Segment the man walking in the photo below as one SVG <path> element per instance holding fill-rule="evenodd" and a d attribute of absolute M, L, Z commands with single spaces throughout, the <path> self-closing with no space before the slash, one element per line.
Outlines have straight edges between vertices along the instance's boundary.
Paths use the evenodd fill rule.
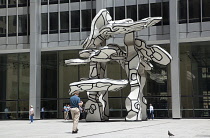
<path fill-rule="evenodd" d="M 79 91 L 75 91 L 74 94 L 75 95 L 70 98 L 70 103 L 71 109 L 70 109 L 72 117 L 73 122 L 73 126 L 72 133 L 74 134 L 78 132 L 78 122 L 80 117 L 80 113 L 79 106 L 82 106 L 83 102 L 80 100 L 79 95 Z"/>

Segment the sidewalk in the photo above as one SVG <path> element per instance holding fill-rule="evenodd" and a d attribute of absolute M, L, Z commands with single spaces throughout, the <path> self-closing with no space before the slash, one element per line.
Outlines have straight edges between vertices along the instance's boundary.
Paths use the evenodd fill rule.
<path fill-rule="evenodd" d="M 111 120 L 108 122 L 86 122 L 83 120 L 79 122 L 79 132 L 76 134 L 72 134 L 71 131 L 72 125 L 72 121 L 66 121 L 59 119 L 55 120 L 35 120 L 35 122 L 29 125 L 29 121 L 24 120 L 24 121 L 20 120 L 0 121 L 0 138 L 43 138 L 67 138 L 65 137 L 74 138 L 133 138 L 169 138 L 168 134 L 168 130 L 176 136 L 171 138 L 210 138 L 210 119 L 178 119 L 180 120 L 174 119 L 157 119 L 145 121 L 138 121 L 130 122 L 122 120 Z"/>

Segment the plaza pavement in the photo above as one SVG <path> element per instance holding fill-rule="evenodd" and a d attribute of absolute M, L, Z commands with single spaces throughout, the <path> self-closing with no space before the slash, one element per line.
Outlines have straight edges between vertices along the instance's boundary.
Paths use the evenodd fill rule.
<path fill-rule="evenodd" d="M 157 119 L 145 121 L 125 121 L 122 119 L 111 119 L 107 122 L 86 122 L 82 119 L 79 123 L 79 131 L 76 135 L 71 133 L 72 124 L 72 120 L 66 121 L 59 119 L 53 120 L 36 120 L 31 124 L 26 120 L 16 120 L 0 121 L 0 138 L 68 138 L 127 138 L 169 138 L 168 134 L 168 130 L 176 136 L 170 138 L 210 138 L 210 119 Z"/>

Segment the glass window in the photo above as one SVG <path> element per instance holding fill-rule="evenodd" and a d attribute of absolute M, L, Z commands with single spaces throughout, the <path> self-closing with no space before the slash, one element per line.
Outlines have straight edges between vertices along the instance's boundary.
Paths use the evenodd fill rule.
<path fill-rule="evenodd" d="M 42 13 L 41 16 L 42 29 L 41 33 L 43 34 L 47 34 L 48 32 L 48 14 L 46 13 Z"/>
<path fill-rule="evenodd" d="M 189 0 L 189 21 L 190 23 L 195 22 L 200 22 L 201 20 L 200 21 L 201 17 L 200 2 L 200 0 Z"/>
<path fill-rule="evenodd" d="M 18 0 L 18 6 L 20 7 L 27 6 L 27 4 L 28 0 Z"/>
<path fill-rule="evenodd" d="M 125 7 L 123 6 L 119 7 L 115 7 L 115 20 L 120 20 L 125 19 Z"/>
<path fill-rule="evenodd" d="M 80 30 L 80 11 L 78 10 L 76 11 L 71 11 L 71 32 L 79 32 Z"/>
<path fill-rule="evenodd" d="M 15 15 L 11 16 L 8 16 L 8 32 L 9 34 L 7 35 L 11 36 L 15 36 L 17 32 L 17 22 L 16 24 L 17 20 L 17 16 Z"/>
<path fill-rule="evenodd" d="M 19 64 L 20 62 L 19 69 L 19 98 L 22 99 L 29 99 L 29 90 L 30 92 L 29 88 L 30 76 L 29 78 L 30 70 L 30 57 L 29 53 L 23 53 L 25 54 L 20 54 L 19 57 Z"/>
<path fill-rule="evenodd" d="M 40 62 L 42 63 L 41 68 L 41 98 L 57 98 L 57 80 L 58 82 L 57 75 L 57 52 L 43 52 L 41 58 L 42 61 Z"/>
<path fill-rule="evenodd" d="M 47 5 L 48 4 L 48 0 L 41 0 L 41 4 L 43 5 Z"/>
<path fill-rule="evenodd" d="M 23 35 L 27 35 L 27 15 L 19 15 L 18 18 L 18 34 L 19 36 Z"/>
<path fill-rule="evenodd" d="M 16 7 L 16 4 L 17 0 L 8 0 L 8 7 Z"/>
<path fill-rule="evenodd" d="M 162 17 L 161 12 L 161 3 L 152 3 L 150 4 L 151 8 L 151 17 Z M 154 25 L 157 26 L 161 25 L 161 22 L 160 22 L 156 24 Z"/>
<path fill-rule="evenodd" d="M 61 28 L 60 32 L 62 32 L 60 33 L 69 32 L 69 12 L 60 12 L 60 30 Z"/>
<path fill-rule="evenodd" d="M 163 25 L 169 25 L 169 2 L 164 2 L 162 3 L 163 9 L 163 17 L 162 15 L 163 19 Z"/>
<path fill-rule="evenodd" d="M 0 0 L 0 8 L 6 8 L 6 0 Z"/>
<path fill-rule="evenodd" d="M 49 0 L 49 4 L 58 4 L 58 0 Z"/>
<path fill-rule="evenodd" d="M 4 16 L 0 16 L 0 37 L 5 37 L 6 35 L 6 17 Z"/>
<path fill-rule="evenodd" d="M 138 9 L 139 11 L 138 10 L 139 16 L 139 20 L 149 17 L 149 4 L 141 4 L 143 5 L 138 5 Z"/>
<path fill-rule="evenodd" d="M 135 5 L 131 5 L 133 6 L 127 6 L 127 18 L 130 18 L 134 20 L 135 21 L 137 21 L 137 6 Z"/>
<path fill-rule="evenodd" d="M 179 0 L 178 4 L 179 2 L 179 11 L 178 9 L 179 13 L 179 22 L 180 24 L 185 23 L 187 23 L 187 0 Z"/>
<path fill-rule="evenodd" d="M 111 19 L 114 19 L 113 8 L 114 7 L 108 7 L 110 8 L 106 8 L 109 12 L 111 17 L 113 18 Z"/>
<path fill-rule="evenodd" d="M 70 0 L 71 3 L 76 2 L 80 2 L 80 0 Z"/>
<path fill-rule="evenodd" d="M 60 0 L 60 3 L 69 3 L 69 0 Z"/>
<path fill-rule="evenodd" d="M 202 21 L 210 21 L 210 4 L 209 0 L 202 0 L 202 14 L 203 18 L 202 16 Z"/>
<path fill-rule="evenodd" d="M 82 31 L 90 31 L 91 25 L 91 20 L 92 22 L 91 15 L 91 9 L 87 9 L 89 10 L 82 10 Z"/>
<path fill-rule="evenodd" d="M 79 66 L 75 66 L 67 65 L 65 64 L 65 60 L 71 59 L 75 59 L 79 57 L 78 52 L 80 52 L 76 50 L 73 50 L 69 51 L 63 51 L 59 52 L 59 98 L 69 98 L 69 93 L 68 95 L 69 88 L 69 84 L 75 82 L 76 82 L 80 80 L 79 76 Z M 83 72 L 88 74 L 85 76 L 80 76 L 82 78 L 88 77 L 86 76 L 89 75 L 89 71 L 85 71 Z M 82 68 L 81 72 L 83 70 Z"/>
<path fill-rule="evenodd" d="M 56 12 L 52 12 L 54 13 L 50 13 L 50 33 L 58 33 L 58 13 Z"/>

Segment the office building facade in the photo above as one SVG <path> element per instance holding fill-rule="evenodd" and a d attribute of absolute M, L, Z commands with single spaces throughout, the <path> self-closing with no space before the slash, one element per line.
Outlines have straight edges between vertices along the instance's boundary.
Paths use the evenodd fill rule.
<path fill-rule="evenodd" d="M 115 20 L 130 18 L 136 21 L 148 17 L 163 17 L 162 21 L 154 26 L 135 33 L 137 37 L 145 40 L 148 45 L 158 45 L 170 53 L 173 58 L 171 64 L 164 66 L 154 63 L 154 69 L 147 72 L 147 81 L 143 91 L 144 95 L 148 102 L 153 104 L 156 118 L 206 118 L 210 117 L 210 75 L 208 66 L 210 58 L 210 5 L 208 0 L 0 0 L 0 119 L 28 119 L 28 115 L 29 105 L 33 105 L 35 110 L 35 118 L 39 119 L 41 107 L 45 107 L 45 118 L 63 118 L 63 106 L 69 103 L 69 94 L 68 96 L 69 83 L 78 81 L 82 78 L 87 78 L 89 74 L 89 65 L 69 66 L 64 64 L 64 60 L 79 58 L 79 51 L 82 50 L 81 43 L 90 33 L 91 21 L 100 9 L 105 8 L 109 11 L 114 21 Z M 121 118 L 125 117 L 127 113 L 125 107 L 125 99 L 129 93 L 129 85 L 120 91 L 109 93 L 110 117 Z M 107 65 L 107 77 L 114 79 L 126 79 L 126 74 L 117 62 L 109 62 Z M 117 35 L 107 41 L 107 43 L 118 43 L 123 49 L 123 35 Z M 80 95 L 83 102 L 87 101 L 87 96 L 85 92 Z"/>

